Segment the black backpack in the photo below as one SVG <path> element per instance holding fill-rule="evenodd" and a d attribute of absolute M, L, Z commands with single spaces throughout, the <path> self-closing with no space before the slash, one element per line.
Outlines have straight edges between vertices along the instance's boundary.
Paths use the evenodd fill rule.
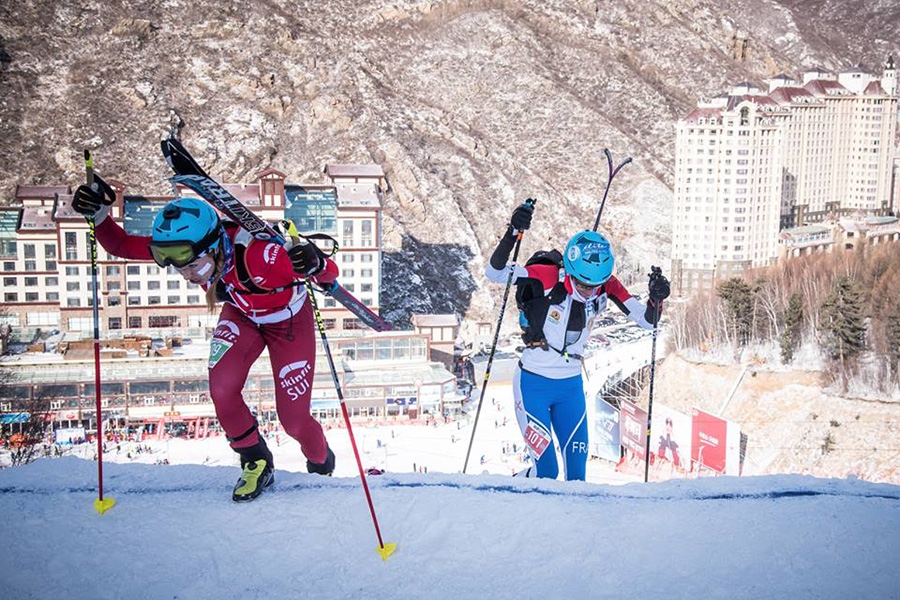
<path fill-rule="evenodd" d="M 519 311 L 519 323 L 522 330 L 523 342 L 527 345 L 533 345 L 545 342 L 543 331 L 543 325 L 550 305 L 562 303 L 567 293 L 561 281 L 554 285 L 549 294 L 545 294 L 543 286 L 539 280 L 531 278 L 520 278 L 516 284 L 516 300 Z M 554 265 L 561 269 L 565 266 L 560 250 L 553 249 L 548 251 L 539 251 L 535 253 L 526 261 L 525 266 L 540 265 Z"/>

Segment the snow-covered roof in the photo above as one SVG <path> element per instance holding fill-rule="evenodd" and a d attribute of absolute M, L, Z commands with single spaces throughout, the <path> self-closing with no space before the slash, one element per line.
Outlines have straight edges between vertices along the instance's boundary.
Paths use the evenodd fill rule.
<path fill-rule="evenodd" d="M 432 314 L 430 315 L 415 315 L 411 317 L 411 323 L 416 327 L 454 327 L 459 324 L 459 320 L 456 314 Z"/>
<path fill-rule="evenodd" d="M 324 170 L 326 175 L 332 178 L 358 178 L 362 177 L 367 178 L 384 178 L 384 172 L 381 166 L 376 164 L 361 165 L 357 164 L 327 164 Z"/>

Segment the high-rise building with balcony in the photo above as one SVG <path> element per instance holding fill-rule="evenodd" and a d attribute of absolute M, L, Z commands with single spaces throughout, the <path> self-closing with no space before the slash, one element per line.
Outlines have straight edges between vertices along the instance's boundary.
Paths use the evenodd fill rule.
<path fill-rule="evenodd" d="M 801 82 L 783 74 L 769 80 L 766 91 L 749 83 L 738 84 L 732 90 L 698 106 L 676 125 L 675 201 L 673 213 L 672 279 L 676 292 L 713 288 L 714 281 L 773 263 L 777 258 L 778 230 L 821 221 L 829 215 L 860 213 L 883 216 L 895 210 L 893 162 L 898 100 L 896 67 L 890 57 L 880 78 L 856 68 L 835 74 L 820 69 L 804 72 Z"/>

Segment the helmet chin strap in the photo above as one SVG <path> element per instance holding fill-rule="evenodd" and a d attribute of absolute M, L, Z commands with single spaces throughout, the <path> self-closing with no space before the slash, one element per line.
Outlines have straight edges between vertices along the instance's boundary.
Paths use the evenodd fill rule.
<path fill-rule="evenodd" d="M 217 267 L 219 263 L 220 256 L 224 256 L 221 272 L 224 276 L 233 266 L 234 262 L 234 247 L 231 239 L 223 229 L 220 236 L 220 242 L 218 246 L 211 255 L 214 258 L 212 267 Z M 214 268 L 213 269 L 206 284 L 211 285 L 218 273 L 218 269 Z"/>

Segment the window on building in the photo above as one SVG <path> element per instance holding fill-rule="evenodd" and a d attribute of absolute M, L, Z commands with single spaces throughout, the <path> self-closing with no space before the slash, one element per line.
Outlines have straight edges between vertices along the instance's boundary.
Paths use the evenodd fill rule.
<path fill-rule="evenodd" d="M 108 317 L 108 330 L 117 330 L 122 329 L 122 317 Z"/>
<path fill-rule="evenodd" d="M 5 293 L 4 294 L 4 301 L 7 302 L 18 302 L 18 294 L 14 292 L 7 292 Z"/>
<path fill-rule="evenodd" d="M 59 325 L 60 321 L 60 314 L 57 312 L 39 312 L 29 311 L 26 317 L 26 321 L 29 326 Z"/>
<path fill-rule="evenodd" d="M 35 258 L 36 254 L 35 245 L 33 244 L 27 243 L 23 245 L 24 257 L 27 258 Z"/>
<path fill-rule="evenodd" d="M 138 265 L 128 265 L 126 269 L 127 276 L 128 275 L 139 275 L 140 273 L 140 266 Z"/>
<path fill-rule="evenodd" d="M 366 219 L 362 221 L 361 225 L 362 231 L 361 246 L 373 246 L 373 225 L 371 220 Z"/>
<path fill-rule="evenodd" d="M 71 282 L 67 282 L 66 287 L 67 291 L 79 291 L 80 289 L 80 282 L 76 281 L 69 281 Z"/>
<path fill-rule="evenodd" d="M 67 329 L 75 331 L 87 331 L 93 328 L 92 318 L 88 317 L 71 317 L 67 319 Z"/>
<path fill-rule="evenodd" d="M 141 283 L 140 281 L 132 280 L 133 281 L 128 281 L 127 285 L 127 289 L 130 291 L 134 291 L 142 289 L 141 288 Z"/>
<path fill-rule="evenodd" d="M 159 290 L 161 286 L 160 281 L 156 280 L 152 280 L 147 282 L 147 289 L 150 290 Z"/>
<path fill-rule="evenodd" d="M 36 260 L 32 259 L 27 259 L 29 260 L 25 260 L 24 267 L 25 265 L 25 271 L 28 272 L 32 272 L 37 271 L 37 269 Z"/>
<path fill-rule="evenodd" d="M 167 283 L 167 289 L 170 290 L 179 290 L 181 286 L 181 281 L 179 280 L 169 280 Z"/>
<path fill-rule="evenodd" d="M 121 299 L 119 296 L 115 295 L 111 295 L 107 297 L 107 305 L 110 306 L 119 306 L 121 303 Z"/>
<path fill-rule="evenodd" d="M 15 277 L 5 277 L 4 276 L 3 281 L 4 286 L 9 287 L 15 287 L 17 284 L 17 278 Z"/>
<path fill-rule="evenodd" d="M 138 306 L 141 304 L 141 300 L 139 296 L 129 296 L 127 301 L 127 305 L 130 306 Z"/>
<path fill-rule="evenodd" d="M 343 223 L 343 237 L 342 242 L 343 246 L 347 247 L 354 246 L 353 242 L 354 222 L 350 220 L 345 220 Z"/>
<path fill-rule="evenodd" d="M 25 301 L 28 302 L 37 302 L 39 298 L 37 292 L 26 292 L 25 295 Z"/>
<path fill-rule="evenodd" d="M 128 316 L 128 328 L 133 329 L 138 329 L 142 328 L 142 318 L 139 316 Z"/>
<path fill-rule="evenodd" d="M 66 303 L 67 307 L 78 307 L 81 305 L 80 298 L 74 298 L 68 297 Z"/>
<path fill-rule="evenodd" d="M 3 265 L 4 267 L 4 271 L 11 272 L 9 271 L 14 271 L 16 270 L 15 265 L 16 267 L 15 262 L 4 261 Z"/>
<path fill-rule="evenodd" d="M 45 259 L 56 259 L 57 255 L 56 246 L 55 244 L 44 244 L 44 251 Z"/>
<path fill-rule="evenodd" d="M 342 326 L 344 330 L 360 330 L 365 328 L 361 320 L 357 318 L 345 318 L 342 322 Z"/>
<path fill-rule="evenodd" d="M 46 295 L 46 300 L 48 301 L 55 302 L 59 300 L 59 293 L 54 291 L 55 292 L 47 292 Z"/>
<path fill-rule="evenodd" d="M 54 287 L 58 286 L 58 278 L 54 276 L 52 277 L 46 277 L 44 281 L 46 286 L 49 287 Z"/>
<path fill-rule="evenodd" d="M 187 303 L 190 305 L 195 305 L 200 303 L 200 296 L 198 295 L 188 295 L 187 298 Z"/>
<path fill-rule="evenodd" d="M 120 266 L 116 265 L 107 265 L 105 268 L 105 272 L 107 277 L 116 277 L 120 275 Z"/>
<path fill-rule="evenodd" d="M 157 305 L 161 304 L 161 297 L 159 296 L 149 296 L 148 299 L 148 305 Z"/>
<path fill-rule="evenodd" d="M 117 291 L 121 290 L 121 282 L 117 281 L 108 281 L 107 284 L 107 290 L 110 291 Z"/>
<path fill-rule="evenodd" d="M 149 316 L 149 327 L 154 328 L 159 328 L 176 327 L 178 324 L 178 317 L 171 315 L 165 315 L 161 316 Z"/>
<path fill-rule="evenodd" d="M 38 284 L 38 278 L 36 277 L 25 277 L 24 280 L 24 285 L 27 287 L 36 287 Z"/>
<path fill-rule="evenodd" d="M 180 296 L 176 295 L 168 295 L 167 298 L 167 304 L 172 305 L 180 304 Z"/>

